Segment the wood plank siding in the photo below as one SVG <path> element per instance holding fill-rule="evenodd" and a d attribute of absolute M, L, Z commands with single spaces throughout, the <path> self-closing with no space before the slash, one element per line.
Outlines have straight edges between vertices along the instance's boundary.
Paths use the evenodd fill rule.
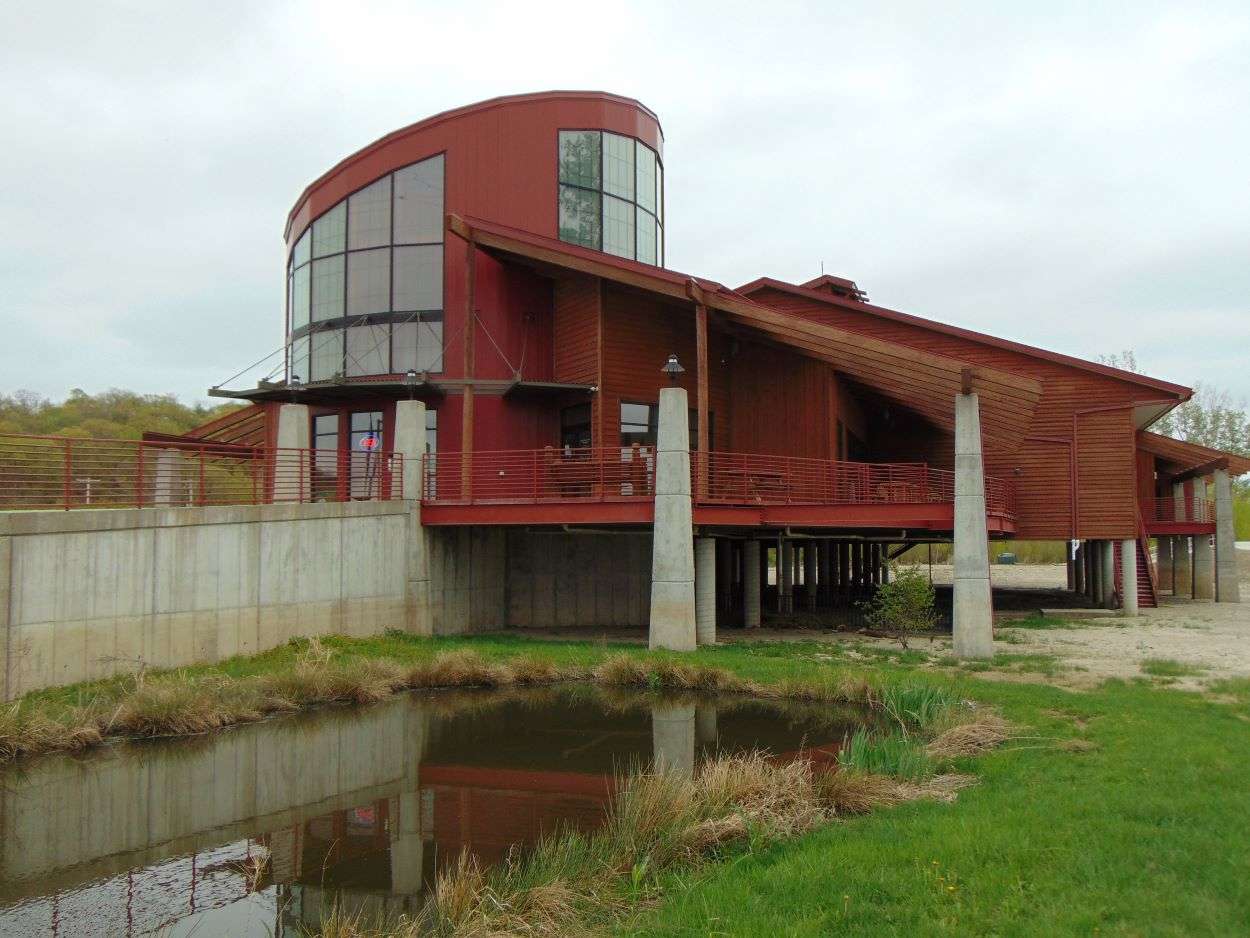
<path fill-rule="evenodd" d="M 797 316 L 978 365 L 1033 377 L 1044 386 L 1023 444 L 1014 452 L 1005 452 L 986 439 L 986 472 L 1015 482 L 1018 504 L 1017 533 L 1021 538 L 1054 539 L 1073 537 L 1072 472 L 1071 448 L 1075 432 L 1078 518 L 1076 537 L 1133 537 L 1136 531 L 1134 436 L 1131 403 L 1160 398 L 1148 388 L 1123 380 L 908 322 L 885 318 L 868 308 L 857 310 L 767 286 L 751 292 L 752 299 Z M 947 443 L 938 435 L 928 459 L 935 464 L 946 455 Z M 1124 405 L 1121 409 L 1088 413 L 1092 405 Z"/>

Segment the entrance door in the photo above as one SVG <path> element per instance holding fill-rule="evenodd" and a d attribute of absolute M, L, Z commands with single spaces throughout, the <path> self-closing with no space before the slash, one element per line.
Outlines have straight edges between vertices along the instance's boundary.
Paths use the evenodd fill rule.
<path fill-rule="evenodd" d="M 349 414 L 349 448 L 348 465 L 350 498 L 355 499 L 379 498 L 383 465 L 383 415 L 381 411 L 362 411 Z"/>

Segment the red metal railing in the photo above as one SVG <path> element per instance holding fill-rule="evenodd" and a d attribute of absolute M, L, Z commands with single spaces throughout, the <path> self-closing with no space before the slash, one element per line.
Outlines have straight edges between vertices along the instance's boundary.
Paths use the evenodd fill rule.
<path fill-rule="evenodd" d="M 437 504 L 529 504 L 547 502 L 627 501 L 654 497 L 655 452 L 652 448 L 636 445 L 629 447 L 577 448 L 430 454 L 424 457 L 424 501 Z M 954 473 L 918 463 L 906 464 L 862 463 L 747 454 L 713 452 L 703 455 L 691 453 L 692 489 L 695 501 L 700 504 L 761 505 L 905 504 L 954 501 Z M 987 512 L 1008 515 L 1015 511 L 1011 484 L 992 477 L 986 479 Z"/>
<path fill-rule="evenodd" d="M 324 450 L 276 449 L 209 443 L 200 444 L 52 437 L 0 434 L 0 510 L 158 507 L 257 504 L 288 501 L 340 501 L 402 498 L 402 455 Z"/>
<path fill-rule="evenodd" d="M 423 500 L 446 504 L 530 504 L 546 502 L 613 502 L 651 499 L 654 495 L 654 448 L 635 445 L 628 447 L 585 448 L 546 448 L 538 450 L 479 451 L 471 454 L 453 453 L 426 454 L 423 465 Z"/>
<path fill-rule="evenodd" d="M 1179 499 L 1171 497 L 1141 500 L 1142 517 L 1147 522 L 1215 523 L 1214 501 L 1193 495 Z"/>

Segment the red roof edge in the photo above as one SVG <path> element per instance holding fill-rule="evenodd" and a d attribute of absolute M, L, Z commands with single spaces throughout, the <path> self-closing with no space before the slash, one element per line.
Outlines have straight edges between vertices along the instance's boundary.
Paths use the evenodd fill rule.
<path fill-rule="evenodd" d="M 1188 400 L 1194 392 L 1191 388 L 1136 373 L 967 329 L 946 324 L 863 302 L 848 300 L 823 291 L 814 290 L 768 277 L 762 277 L 737 288 L 736 292 L 750 296 L 764 289 L 772 288 L 854 311 L 867 312 L 895 321 L 966 339 L 1040 359 L 1136 384 L 1177 397 L 1177 404 Z"/>

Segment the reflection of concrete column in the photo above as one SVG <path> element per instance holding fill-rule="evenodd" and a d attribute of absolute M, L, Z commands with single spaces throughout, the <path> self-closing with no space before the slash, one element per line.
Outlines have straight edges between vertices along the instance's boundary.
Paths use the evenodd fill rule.
<path fill-rule="evenodd" d="M 777 586 L 778 594 L 777 611 L 784 616 L 793 612 L 793 575 L 794 569 L 793 542 L 783 536 L 779 539 L 778 552 L 778 563 Z"/>
<path fill-rule="evenodd" d="M 652 708 L 654 767 L 656 772 L 668 772 L 688 777 L 693 774 L 695 750 L 695 706 L 671 706 L 657 705 Z"/>
<path fill-rule="evenodd" d="M 717 607 L 716 598 L 718 587 L 716 556 L 717 543 L 715 539 L 707 537 L 701 537 L 694 540 L 695 566 L 695 595 L 696 643 L 700 645 L 714 645 L 716 641 L 716 627 Z"/>
<path fill-rule="evenodd" d="M 1230 475 L 1226 469 L 1217 469 L 1213 475 L 1215 502 L 1215 523 L 1216 601 L 1238 603 L 1240 598 L 1236 557 L 1232 488 Z"/>
<path fill-rule="evenodd" d="M 743 580 L 744 624 L 746 628 L 758 628 L 761 624 L 762 591 L 760 558 L 761 552 L 761 542 L 757 540 L 749 540 L 743 543 Z"/>
<path fill-rule="evenodd" d="M 804 542 L 804 555 L 803 560 L 805 592 L 805 605 L 808 610 L 815 610 L 817 603 L 817 560 L 818 542 L 814 540 L 809 540 Z"/>
<path fill-rule="evenodd" d="M 308 501 L 310 497 L 311 466 L 310 441 L 311 428 L 308 406 L 296 404 L 282 404 L 279 413 L 276 441 L 278 450 L 274 462 L 274 484 L 273 501 Z"/>
<path fill-rule="evenodd" d="M 396 800 L 398 817 L 392 820 L 391 861 L 391 892 L 396 895 L 417 895 L 422 891 L 423 845 L 420 818 L 420 790 L 402 792 Z"/>
<path fill-rule="evenodd" d="M 988 540 L 978 394 L 961 394 L 955 397 L 955 454 L 953 631 L 955 655 L 967 658 L 987 658 L 993 656 L 992 599 L 988 555 Z"/>
<path fill-rule="evenodd" d="M 1157 540 L 1157 567 L 1158 581 L 1160 590 L 1173 590 L 1173 584 L 1172 538 L 1168 536 L 1159 536 Z"/>
<path fill-rule="evenodd" d="M 1115 541 L 1108 539 L 1100 542 L 1102 554 L 1102 565 L 1103 569 L 1101 605 L 1109 609 L 1114 607 L 1115 593 L 1115 570 L 1114 553 Z"/>
<path fill-rule="evenodd" d="M 185 503 L 185 493 L 182 489 L 182 456 L 179 450 L 175 448 L 161 449 L 157 457 L 154 481 L 153 504 L 159 506 L 181 505 Z"/>
<path fill-rule="evenodd" d="M 1138 599 L 1136 539 L 1124 539 L 1121 543 L 1121 558 L 1122 614 L 1126 616 L 1134 616 L 1138 614 Z"/>
<path fill-rule="evenodd" d="M 1193 598 L 1199 600 L 1214 600 L 1214 556 L 1211 537 L 1207 535 L 1198 535 L 1193 538 L 1194 555 L 1193 560 Z"/>
<path fill-rule="evenodd" d="M 649 635 L 650 647 L 677 650 L 694 650 L 696 643 L 694 563 L 687 393 L 683 388 L 669 387 L 661 390 L 656 455 L 652 574 Z"/>
<path fill-rule="evenodd" d="M 717 710 L 713 704 L 696 706 L 695 720 L 696 742 L 700 748 L 715 749 L 718 737 Z"/>

